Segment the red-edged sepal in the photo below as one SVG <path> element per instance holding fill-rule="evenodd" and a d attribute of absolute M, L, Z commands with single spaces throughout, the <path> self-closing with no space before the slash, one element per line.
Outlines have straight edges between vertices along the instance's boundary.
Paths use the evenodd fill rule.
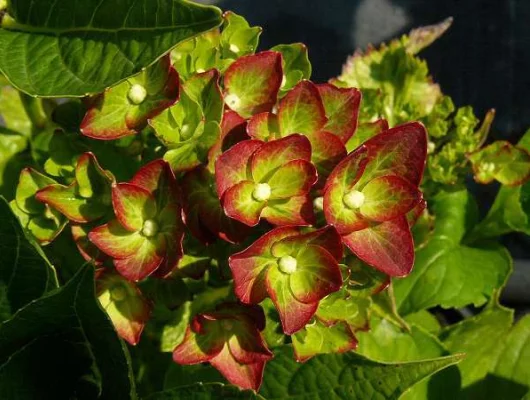
<path fill-rule="evenodd" d="M 267 361 L 272 358 L 272 353 L 268 350 L 259 330 L 263 330 L 265 318 L 263 312 L 260 308 L 238 304 L 227 304 L 219 306 L 215 311 L 196 316 L 187 330 L 183 342 L 174 349 L 173 360 L 180 364 L 194 364 L 204 362 L 208 362 L 222 373 L 228 381 L 245 389 L 258 390 L 261 383 L 264 367 Z"/>
<path fill-rule="evenodd" d="M 266 297 L 270 297 L 279 313 L 284 332 L 290 335 L 303 328 L 310 320 L 318 307 L 319 300 L 340 288 L 342 284 L 342 278 L 337 259 L 342 251 L 339 235 L 331 228 L 327 228 L 307 234 L 300 234 L 298 227 L 275 228 L 245 250 L 230 257 L 229 264 L 233 274 L 236 294 L 243 302 L 256 303 L 261 302 Z M 329 245 L 334 255 L 327 250 L 323 245 Z"/>
<path fill-rule="evenodd" d="M 134 281 L 142 280 L 157 271 L 159 277 L 165 277 L 178 266 L 178 261 L 182 256 L 183 225 L 175 178 L 170 168 L 164 161 L 156 160 L 141 168 L 133 178 L 131 183 L 121 183 L 113 186 L 113 205 L 117 219 L 94 229 L 89 234 L 89 239 L 102 251 L 114 259 L 114 263 L 118 272 L 128 279 Z"/>
<path fill-rule="evenodd" d="M 224 96 L 225 102 L 229 108 L 246 118 L 261 112 L 271 111 L 276 102 L 283 76 L 281 53 L 270 51 L 265 51 L 254 55 L 250 55 L 241 57 L 230 66 L 226 71 L 224 75 L 224 81 L 225 91 Z"/>
<path fill-rule="evenodd" d="M 98 300 L 110 318 L 118 334 L 131 345 L 135 345 L 139 342 L 141 334 L 150 316 L 151 307 L 148 301 L 144 297 L 136 285 L 124 279 L 117 274 L 110 272 L 105 272 L 98 277 L 96 284 Z"/>
<path fill-rule="evenodd" d="M 362 260 L 380 271 L 393 277 L 400 277 L 407 276 L 412 269 L 414 262 L 414 245 L 412 236 L 406 216 L 401 216 L 396 219 L 377 224 L 365 229 L 353 232 L 347 235 L 343 236 L 343 242 L 350 250 Z"/>
<path fill-rule="evenodd" d="M 91 101 L 87 112 L 81 124 L 81 132 L 88 137 L 104 140 L 111 140 L 137 133 L 146 126 L 148 119 L 152 118 L 159 114 L 165 109 L 176 102 L 179 94 L 179 78 L 175 69 L 171 65 L 169 55 L 139 74 L 109 89 Z"/>
<path fill-rule="evenodd" d="M 258 225 L 261 217 L 276 225 L 303 224 L 310 225 L 314 220 L 313 211 L 308 193 L 317 180 L 317 174 L 315 168 L 309 161 L 311 157 L 311 147 L 307 138 L 300 135 L 291 135 L 284 138 L 264 143 L 260 141 L 250 140 L 239 143 L 223 154 L 217 161 L 216 170 L 217 191 L 221 196 L 223 207 L 228 216 L 250 226 Z"/>
<path fill-rule="evenodd" d="M 324 130 L 331 132 L 339 137 L 344 144 L 354 135 L 357 127 L 361 98 L 361 93 L 358 89 L 352 88 L 340 88 L 328 83 L 317 85 L 323 103 L 328 121 L 325 126 Z"/>
<path fill-rule="evenodd" d="M 215 188 L 215 183 L 214 176 L 205 168 L 198 168 L 187 173 L 182 180 L 183 206 L 183 212 L 185 223 L 195 237 L 206 243 L 210 243 L 218 237 L 229 242 L 236 243 L 240 242 L 246 238 L 250 232 L 248 226 L 226 216 L 222 207 Z"/>

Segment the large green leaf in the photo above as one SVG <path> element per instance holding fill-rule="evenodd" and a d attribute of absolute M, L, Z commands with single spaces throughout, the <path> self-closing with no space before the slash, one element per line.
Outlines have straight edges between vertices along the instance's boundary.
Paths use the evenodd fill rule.
<path fill-rule="evenodd" d="M 154 62 L 180 42 L 221 24 L 221 14 L 218 8 L 198 5 L 184 0 L 88 0 L 66 1 L 44 0 L 11 0 L 8 4 L 8 15 L 3 17 L 0 33 L 0 69 L 14 86 L 27 93 L 40 96 L 83 96 L 87 94 L 101 92 L 106 88 L 140 71 Z"/>
<path fill-rule="evenodd" d="M 525 183 L 524 185 L 515 187 L 501 186 L 492 206 L 487 215 L 473 230 L 470 235 L 470 239 L 477 240 L 486 238 L 497 237 L 513 231 L 520 232 L 530 235 L 530 183 Z M 530 152 L 530 129 L 523 136 L 517 146 Z"/>
<path fill-rule="evenodd" d="M 457 355 L 413 362 L 388 364 L 372 361 L 353 352 L 346 353 L 341 355 L 320 355 L 303 364 L 298 363 L 294 360 L 291 348 L 286 346 L 275 353 L 275 358 L 267 364 L 260 394 L 268 400 L 282 399 L 299 399 L 324 400 L 347 399 L 351 400 L 360 399 L 396 399 L 414 384 L 436 372 L 459 362 L 463 356 Z"/>
<path fill-rule="evenodd" d="M 208 383 L 206 384 L 198 383 L 193 385 L 185 386 L 153 394 L 145 398 L 145 400 L 179 400 L 183 399 L 204 400 L 214 400 L 218 399 L 233 400 L 256 400 L 263 399 L 262 397 L 249 390 L 243 391 L 234 386 L 221 384 L 222 383 Z"/>
<path fill-rule="evenodd" d="M 26 237 L 18 220 L 12 212 L 8 203 L 0 196 L 0 321 L 8 318 L 23 306 L 40 297 L 49 290 L 57 286 L 57 281 L 54 270 L 39 246 Z"/>
<path fill-rule="evenodd" d="M 503 285 L 512 268 L 510 255 L 505 248 L 494 242 L 475 243 L 471 245 L 465 243 L 465 234 L 476 222 L 476 205 L 468 192 L 464 189 L 451 192 L 440 192 L 432 201 L 434 214 L 436 218 L 434 231 L 429 242 L 417 251 L 415 265 L 411 274 L 405 279 L 394 281 L 396 298 L 400 314 L 405 315 L 439 305 L 445 308 L 462 307 L 469 304 L 482 305 L 490 298 L 493 291 Z"/>
<path fill-rule="evenodd" d="M 416 361 L 443 356 L 449 354 L 437 338 L 422 329 L 412 325 L 408 331 L 397 326 L 388 320 L 372 317 L 370 325 L 370 331 L 356 333 L 359 340 L 358 353 L 371 359 L 383 362 L 397 362 Z M 415 385 L 400 398 L 405 399 L 427 399 L 431 400 L 452 398 L 460 388 L 460 377 L 457 367 L 451 366 L 430 378 Z"/>
<path fill-rule="evenodd" d="M 516 324 L 512 328 L 513 311 L 498 306 L 488 308 L 477 316 L 467 319 L 456 325 L 446 328 L 440 336 L 446 346 L 451 350 L 466 353 L 466 359 L 458 366 L 461 372 L 463 389 L 459 398 L 463 400 L 482 399 L 488 398 L 493 399 L 514 400 L 522 398 L 530 388 L 530 325 L 530 316 L 525 316 Z"/>
<path fill-rule="evenodd" d="M 63 287 L 29 304 L 0 326 L 0 398 L 21 400 L 78 398 L 83 399 L 136 399 L 134 384 L 125 345 L 117 336 L 110 321 L 99 305 L 95 297 L 94 268 L 90 265 L 86 265 Z"/>

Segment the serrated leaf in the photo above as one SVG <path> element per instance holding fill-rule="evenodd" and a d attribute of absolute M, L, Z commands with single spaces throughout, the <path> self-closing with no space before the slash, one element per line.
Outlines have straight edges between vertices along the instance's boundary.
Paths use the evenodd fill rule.
<path fill-rule="evenodd" d="M 31 301 L 36 299 L 57 286 L 57 281 L 55 270 L 39 247 L 26 237 L 19 222 L 4 199 L 0 197 L 0 294 L 1 298 L 0 317 L 2 322 Z"/>
<path fill-rule="evenodd" d="M 453 351 L 462 351 L 467 354 L 466 359 L 459 366 L 462 376 L 462 383 L 463 389 L 459 398 L 466 399 L 500 398 L 510 400 L 520 399 L 530 389 L 530 378 L 527 366 L 530 359 L 530 320 L 527 315 L 521 319 L 512 327 L 513 311 L 494 304 L 478 315 L 463 321 L 442 331 L 440 336 L 446 346 Z"/>
<path fill-rule="evenodd" d="M 22 0 L 8 4 L 8 16 L 4 17 L 0 34 L 0 69 L 16 87 L 32 95 L 60 97 L 71 96 L 84 96 L 90 93 L 98 93 L 149 66 L 183 40 L 218 26 L 221 22 L 220 12 L 217 8 L 201 6 L 182 0 L 164 0 L 155 4 L 149 0 L 138 2 L 130 0 L 117 4 L 111 0 L 98 3 L 88 0 L 72 3 L 54 3 L 48 0 L 35 3 L 31 0 Z M 28 67 L 28 59 L 38 63 L 43 67 L 37 69 Z M 37 49 L 49 49 L 45 53 Z"/>
<path fill-rule="evenodd" d="M 361 399 L 374 398 L 397 399 L 413 385 L 432 374 L 458 362 L 462 359 L 461 355 L 451 356 L 413 362 L 386 364 L 373 361 L 352 352 L 341 355 L 320 355 L 303 364 L 298 363 L 293 359 L 291 347 L 285 346 L 276 352 L 274 359 L 267 364 L 263 385 L 259 394 L 270 400 L 290 398 L 309 398 L 317 400 Z"/>
<path fill-rule="evenodd" d="M 445 308 L 462 307 L 469 304 L 482 305 L 490 298 L 493 291 L 503 285 L 512 268 L 512 261 L 506 249 L 496 243 L 486 242 L 467 244 L 464 240 L 466 232 L 476 223 L 476 206 L 471 196 L 465 189 L 452 192 L 440 192 L 432 201 L 433 210 L 436 217 L 434 232 L 426 245 L 417 251 L 414 269 L 407 279 L 395 280 L 395 291 L 400 313 L 404 315 L 439 305 Z"/>
<path fill-rule="evenodd" d="M 394 362 L 417 361 L 448 355 L 448 351 L 436 337 L 415 326 L 411 326 L 409 331 L 399 327 L 387 320 L 372 316 L 370 323 L 370 330 L 366 332 L 357 332 L 359 342 L 358 353 L 371 359 L 383 362 Z M 415 385 L 400 398 L 402 399 L 437 399 L 454 398 L 460 389 L 460 375 L 456 367 L 451 367 L 434 376 Z"/>
<path fill-rule="evenodd" d="M 500 344 L 504 342 L 504 337 L 508 332 L 513 321 L 513 311 L 500 307 L 493 307 L 495 308 L 485 310 L 478 315 L 446 328 L 440 333 L 440 337 L 445 346 L 451 351 L 456 352 L 462 352 L 466 353 L 466 357 L 459 366 L 462 376 L 462 386 L 464 389 L 468 386 L 484 378 L 502 352 L 504 347 Z M 476 339 L 481 337 L 481 341 Z"/>
<path fill-rule="evenodd" d="M 34 399 L 39 397 L 58 398 L 69 398 L 80 393 L 93 398 L 98 397 L 128 399 L 136 399 L 133 377 L 125 346 L 116 335 L 110 321 L 99 305 L 95 297 L 94 278 L 94 268 L 90 265 L 86 265 L 63 287 L 32 302 L 20 310 L 12 318 L 0 325 L 0 391 L 5 398 Z M 36 368 L 40 373 L 33 373 Z"/>

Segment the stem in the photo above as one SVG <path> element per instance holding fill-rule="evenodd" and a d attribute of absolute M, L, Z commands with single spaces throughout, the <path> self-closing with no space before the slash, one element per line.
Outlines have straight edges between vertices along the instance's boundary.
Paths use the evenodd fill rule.
<path fill-rule="evenodd" d="M 40 99 L 33 97 L 19 91 L 20 98 L 26 113 L 31 121 L 35 129 L 41 129 L 45 127 L 47 122 L 47 117 L 42 106 L 42 103 Z"/>

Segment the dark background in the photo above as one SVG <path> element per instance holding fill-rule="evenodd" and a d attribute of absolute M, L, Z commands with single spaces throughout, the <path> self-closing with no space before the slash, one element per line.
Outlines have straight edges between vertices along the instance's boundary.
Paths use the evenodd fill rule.
<path fill-rule="evenodd" d="M 453 26 L 435 43 L 419 55 L 427 61 L 434 80 L 440 84 L 443 92 L 451 96 L 456 106 L 472 105 L 480 119 L 489 108 L 495 108 L 497 112 L 491 135 L 491 139 L 505 139 L 516 142 L 530 125 L 530 0 L 197 0 L 203 3 L 214 4 L 226 11 L 231 10 L 245 17 L 251 25 L 258 25 L 264 28 L 259 48 L 266 49 L 281 43 L 303 42 L 308 46 L 314 81 L 325 81 L 339 74 L 343 63 L 358 48 L 364 48 L 371 43 L 376 45 L 408 32 L 415 27 L 437 23 L 450 16 L 454 18 Z M 503 239 L 515 259 L 515 271 L 503 295 L 505 302 L 517 308 L 520 314 L 530 311 L 530 237 L 512 233 Z M 480 186 L 469 183 L 483 211 L 488 209 L 497 191 L 496 185 Z"/>
<path fill-rule="evenodd" d="M 262 26 L 261 48 L 266 49 L 280 43 L 303 42 L 308 46 L 313 67 L 313 81 L 324 81 L 339 74 L 344 61 L 357 47 L 365 48 L 368 43 L 377 44 L 409 31 L 415 27 L 436 23 L 450 16 L 454 17 L 454 24 L 445 35 L 420 55 L 427 60 L 434 79 L 441 84 L 442 90 L 452 97 L 457 106 L 472 105 L 480 118 L 489 107 L 497 109 L 497 117 L 492 134 L 495 138 L 516 141 L 530 125 L 530 38 L 530 0 L 524 0 L 209 0 L 202 0 L 203 3 L 215 4 L 224 10 L 231 10 L 242 15 L 253 25 Z"/>

